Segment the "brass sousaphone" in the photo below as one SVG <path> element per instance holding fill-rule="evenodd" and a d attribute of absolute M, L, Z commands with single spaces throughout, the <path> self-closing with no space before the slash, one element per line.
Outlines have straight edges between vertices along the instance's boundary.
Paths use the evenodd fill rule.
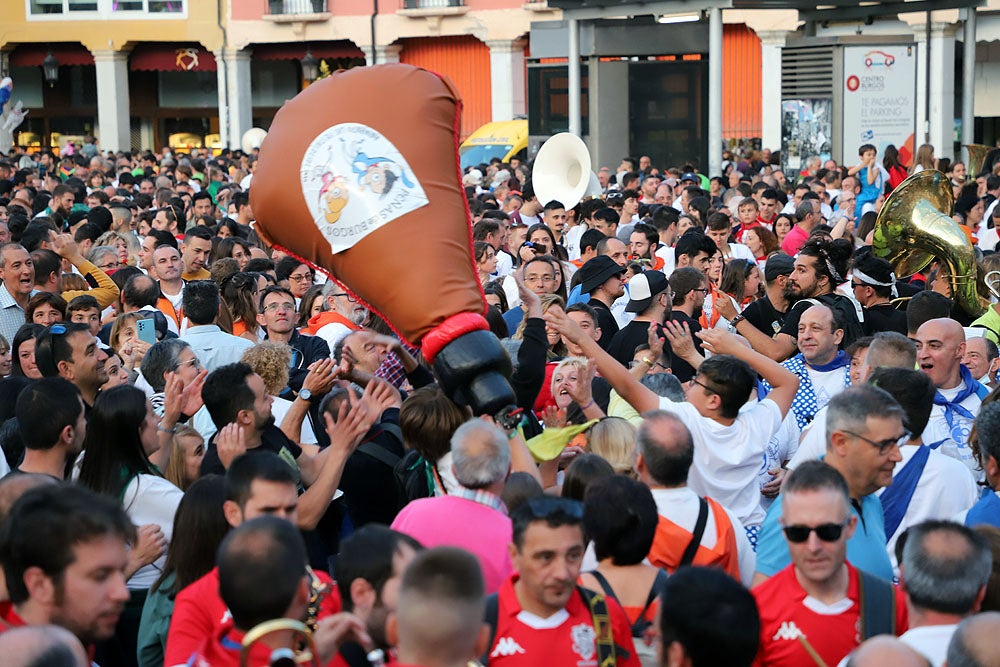
<path fill-rule="evenodd" d="M 892 266 L 896 276 L 905 277 L 919 272 L 936 258 L 943 263 L 951 284 L 952 297 L 963 310 L 974 317 L 981 315 L 991 303 L 977 291 L 977 265 L 973 245 L 963 229 L 951 219 L 954 208 L 954 197 L 950 179 L 943 173 L 933 170 L 924 170 L 907 178 L 889 194 L 877 218 L 873 239 L 873 251 L 876 256 L 886 259 Z"/>

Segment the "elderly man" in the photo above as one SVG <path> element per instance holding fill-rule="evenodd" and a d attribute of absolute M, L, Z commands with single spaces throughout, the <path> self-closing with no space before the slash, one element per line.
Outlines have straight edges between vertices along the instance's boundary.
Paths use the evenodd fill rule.
<path fill-rule="evenodd" d="M 409 535 L 426 547 L 447 545 L 461 547 L 476 555 L 482 568 L 488 594 L 496 592 L 513 571 L 507 547 L 512 538 L 512 525 L 500 496 L 510 470 L 511 456 L 506 434 L 499 427 L 474 418 L 460 427 L 451 438 L 452 467 L 460 488 L 447 495 L 416 500 L 404 507 L 393 522 L 392 528 Z"/>
<path fill-rule="evenodd" d="M 947 521 L 929 521 L 910 528 L 904 549 L 901 570 L 901 587 L 905 591 L 909 617 L 909 629 L 900 639 L 931 660 L 933 667 L 940 667 L 944 664 L 949 643 L 961 620 L 979 611 L 992 571 L 992 559 L 990 547 L 985 537 L 967 527 Z"/>
<path fill-rule="evenodd" d="M 0 334 L 8 341 L 12 341 L 17 331 L 25 322 L 25 308 L 34 291 L 34 267 L 32 258 L 26 249 L 18 243 L 9 243 L 0 247 L 0 299 Z"/>
<path fill-rule="evenodd" d="M 846 545 L 848 558 L 857 567 L 888 581 L 894 576 L 886 550 L 882 505 L 874 494 L 878 489 L 891 485 L 893 469 L 902 458 L 899 449 L 899 443 L 909 436 L 903 428 L 905 413 L 893 397 L 883 390 L 867 385 L 848 389 L 834 397 L 829 404 L 827 420 L 827 451 L 825 461 L 845 478 L 850 498 L 850 512 L 859 519 L 857 529 L 851 532 Z M 788 524 L 782 519 L 783 503 L 775 502 L 770 508 L 760 530 L 757 554 L 757 582 L 773 576 L 788 565 L 790 557 L 787 543 L 782 539 L 781 527 Z"/>
<path fill-rule="evenodd" d="M 974 378 L 968 368 L 961 363 L 966 351 L 965 335 L 962 327 L 957 321 L 947 318 L 937 318 L 926 322 L 916 331 L 917 358 L 918 368 L 930 377 L 937 391 L 929 422 L 924 434 L 924 440 L 934 449 L 940 448 L 945 453 L 953 456 L 965 463 L 982 480 L 982 472 L 978 471 L 968 440 L 974 418 L 989 390 Z"/>
<path fill-rule="evenodd" d="M 823 462 L 810 461 L 797 468 L 785 482 L 780 504 L 783 510 L 781 526 L 792 563 L 752 590 L 757 601 L 761 618 L 761 645 L 758 659 L 761 664 L 777 667 L 790 667 L 816 663 L 835 665 L 864 639 L 877 634 L 894 634 L 906 626 L 906 615 L 902 597 L 888 581 L 881 580 L 849 562 L 849 541 L 859 527 L 847 483 L 837 470 Z M 876 615 L 867 607 L 875 605 L 882 612 Z M 893 606 L 893 595 L 898 603 Z"/>
<path fill-rule="evenodd" d="M 947 663 L 952 667 L 990 667 L 1000 662 L 1000 645 L 996 640 L 1000 630 L 1000 612 L 984 612 L 967 618 L 960 623 L 952 638 L 947 654 Z"/>
<path fill-rule="evenodd" d="M 345 291 L 341 285 L 333 280 L 329 280 L 322 288 L 322 311 L 309 319 L 309 330 L 327 342 L 330 350 L 349 333 L 360 329 L 368 319 L 368 309 L 353 296 Z"/>

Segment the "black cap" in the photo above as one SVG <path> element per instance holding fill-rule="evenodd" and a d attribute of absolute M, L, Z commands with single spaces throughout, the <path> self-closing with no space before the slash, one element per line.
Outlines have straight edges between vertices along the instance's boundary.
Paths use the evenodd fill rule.
<path fill-rule="evenodd" d="M 790 255 L 779 253 L 767 258 L 764 273 L 766 283 L 770 283 L 780 276 L 787 276 L 792 273 L 794 266 L 794 260 Z"/>
<path fill-rule="evenodd" d="M 601 285 L 613 276 L 622 274 L 626 271 L 625 267 L 620 266 L 608 256 L 604 255 L 600 255 L 591 259 L 584 264 L 579 270 L 581 277 L 581 291 L 588 294 Z"/>

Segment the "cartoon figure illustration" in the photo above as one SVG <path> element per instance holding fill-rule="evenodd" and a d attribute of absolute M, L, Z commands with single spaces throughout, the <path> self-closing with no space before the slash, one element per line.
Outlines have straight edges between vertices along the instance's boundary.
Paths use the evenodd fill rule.
<path fill-rule="evenodd" d="M 403 168 L 394 161 L 384 157 L 370 157 L 359 149 L 359 145 L 355 144 L 345 148 L 348 154 L 354 153 L 351 159 L 353 173 L 356 175 L 358 184 L 367 187 L 370 191 L 383 197 L 389 193 L 398 179 L 406 188 L 414 188 L 413 184 L 407 176 Z"/>
<path fill-rule="evenodd" d="M 344 179 L 329 172 L 322 174 L 323 185 L 319 194 L 321 205 L 326 221 L 330 224 L 337 223 L 343 210 L 347 206 L 349 199 L 349 192 Z"/>

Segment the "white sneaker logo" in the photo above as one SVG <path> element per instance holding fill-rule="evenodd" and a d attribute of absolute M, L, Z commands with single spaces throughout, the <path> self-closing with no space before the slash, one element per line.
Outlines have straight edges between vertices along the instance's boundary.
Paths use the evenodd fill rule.
<path fill-rule="evenodd" d="M 801 636 L 805 636 L 799 628 L 798 629 L 794 622 L 783 622 L 778 630 L 772 638 L 774 640 L 796 640 Z"/>
<path fill-rule="evenodd" d="M 503 637 L 498 640 L 495 648 L 489 657 L 493 658 L 501 656 L 511 656 L 517 654 L 524 654 L 525 650 L 511 637 Z"/>

